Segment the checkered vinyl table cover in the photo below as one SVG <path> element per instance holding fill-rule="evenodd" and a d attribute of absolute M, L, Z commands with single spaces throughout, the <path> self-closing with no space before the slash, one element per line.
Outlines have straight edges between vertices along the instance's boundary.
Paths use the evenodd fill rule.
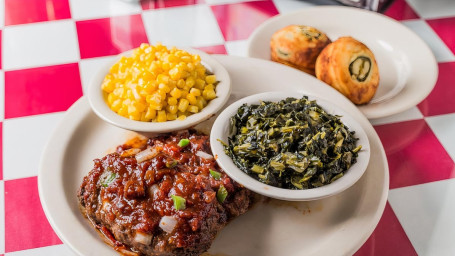
<path fill-rule="evenodd" d="M 138 46 L 144 42 L 191 46 L 212 53 L 246 56 L 246 40 L 255 28 L 270 17 L 314 5 L 319 1 L 275 0 L 248 1 L 230 0 L 173 0 L 143 1 L 139 4 L 116 0 L 0 0 L 0 38 L 1 42 L 0 83 L 0 151 L 0 247 L 0 255 L 74 255 L 68 247 L 61 242 L 48 223 L 40 204 L 37 188 L 37 175 L 40 155 L 53 130 L 68 108 L 82 95 L 95 69 L 117 54 Z M 415 31 L 431 48 L 438 62 L 440 76 L 432 93 L 418 105 L 407 111 L 387 118 L 371 120 L 385 147 L 390 169 L 390 193 L 384 213 L 374 233 L 355 255 L 455 255 L 455 135 L 455 1 L 395 0 L 384 13 Z"/>

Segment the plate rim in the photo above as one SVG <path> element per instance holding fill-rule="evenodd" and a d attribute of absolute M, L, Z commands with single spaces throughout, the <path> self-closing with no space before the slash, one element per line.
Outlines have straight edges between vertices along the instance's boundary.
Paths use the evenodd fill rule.
<path fill-rule="evenodd" d="M 373 105 L 366 104 L 366 105 L 357 106 L 368 119 L 375 119 L 387 117 L 403 112 L 411 108 L 416 106 L 426 98 L 432 91 L 436 84 L 439 73 L 439 69 L 437 60 L 428 44 L 415 32 L 398 21 L 381 13 L 380 13 L 358 8 L 346 6 L 334 6 L 328 5 L 324 6 L 313 6 L 286 13 L 281 13 L 265 21 L 255 29 L 247 39 L 247 48 L 246 55 L 249 57 L 263 59 L 255 56 L 252 53 L 254 47 L 258 45 L 252 43 L 269 26 L 281 20 L 289 19 L 296 15 L 310 13 L 315 10 L 320 11 L 332 11 L 360 13 L 389 22 L 394 25 L 412 35 L 422 47 L 423 53 L 432 61 L 424 63 L 427 64 L 427 70 L 431 70 L 434 72 L 430 72 L 432 82 L 420 96 L 410 101 L 408 104 L 395 106 L 393 111 L 382 112 L 381 110 L 371 110 Z M 383 101 L 373 104 L 379 107 L 389 104 L 394 98 L 403 93 L 404 88 L 409 87 L 408 80 L 401 90 L 392 97 Z M 413 63 L 410 63 L 410 67 L 412 67 Z M 271 60 L 264 59 L 264 60 L 271 61 Z"/>
<path fill-rule="evenodd" d="M 44 180 L 47 179 L 56 180 L 63 175 L 45 176 L 46 172 L 46 157 L 53 152 L 64 148 L 61 152 L 65 151 L 67 147 L 62 147 L 62 141 L 59 136 L 63 132 L 70 135 L 65 140 L 70 141 L 72 136 L 83 120 L 91 114 L 95 115 L 91 111 L 85 96 L 84 96 L 74 103 L 60 121 L 50 138 L 43 151 L 39 167 L 38 178 L 38 189 L 41 203 L 47 219 L 56 233 L 62 241 L 72 249 L 76 254 L 84 255 L 69 239 L 66 234 L 62 233 L 53 212 L 48 208 L 46 194 L 50 192 L 46 190 Z M 375 142 L 380 149 L 380 157 L 385 168 L 381 171 L 385 182 L 382 185 L 382 191 L 375 214 L 370 218 L 369 226 L 358 240 L 357 244 L 352 245 L 349 250 L 346 249 L 347 253 L 353 253 L 361 247 L 375 229 L 384 211 L 387 199 L 389 179 L 388 170 L 388 164 L 384 149 L 378 135 L 365 117 L 360 114 L 361 118 L 365 119 L 370 127 L 367 133 L 372 132 L 369 136 L 373 136 Z M 279 65 L 275 67 L 280 68 L 280 64 L 274 64 L 263 60 L 240 57 L 220 55 L 214 55 L 222 62 L 230 59 L 240 61 L 250 61 L 264 65 Z M 56 168 L 60 168 L 64 158 L 64 153 L 61 153 L 61 162 Z M 70 129 L 65 128 L 71 121 L 75 125 Z M 53 199 L 57 196 L 61 197 L 63 193 L 56 195 L 57 193 L 52 194 Z M 81 106 L 86 111 L 80 111 Z M 370 147 L 373 144 L 370 138 Z M 74 118 L 73 114 L 77 115 L 77 118 Z M 54 146 L 60 144 L 60 148 Z M 51 163 L 55 164 L 55 160 Z"/>

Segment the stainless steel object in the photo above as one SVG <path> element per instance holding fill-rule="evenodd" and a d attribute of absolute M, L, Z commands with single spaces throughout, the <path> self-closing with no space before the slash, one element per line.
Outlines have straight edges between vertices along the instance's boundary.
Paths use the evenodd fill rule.
<path fill-rule="evenodd" d="M 335 0 L 345 5 L 347 5 L 361 8 L 366 9 L 377 12 L 382 10 L 391 0 Z"/>

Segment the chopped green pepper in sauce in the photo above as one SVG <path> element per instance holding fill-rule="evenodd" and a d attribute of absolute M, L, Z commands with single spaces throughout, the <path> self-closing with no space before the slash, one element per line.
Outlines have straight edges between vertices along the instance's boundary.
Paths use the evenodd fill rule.
<path fill-rule="evenodd" d="M 173 199 L 174 207 L 177 211 L 182 210 L 184 210 L 186 207 L 186 202 L 185 198 L 184 198 L 180 196 L 175 195 L 171 195 L 172 201 Z"/>
<path fill-rule="evenodd" d="M 226 154 L 231 157 L 236 166 L 249 175 L 263 183 L 282 188 L 291 189 L 308 189 L 322 186 L 330 183 L 342 177 L 347 170 L 355 163 L 361 146 L 356 146 L 357 138 L 354 137 L 354 132 L 349 130 L 338 117 L 327 113 L 314 101 L 310 101 L 305 95 L 302 99 L 288 98 L 279 102 L 262 102 L 258 105 L 242 105 L 230 120 L 230 133 L 227 144 L 223 143 Z"/>

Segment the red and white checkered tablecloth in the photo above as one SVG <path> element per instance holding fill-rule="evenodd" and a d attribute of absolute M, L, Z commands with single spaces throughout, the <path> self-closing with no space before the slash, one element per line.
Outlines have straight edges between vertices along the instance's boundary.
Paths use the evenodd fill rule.
<path fill-rule="evenodd" d="M 39 255 L 74 255 L 68 247 L 61 242 L 48 223 L 40 204 L 37 188 L 37 173 L 41 152 L 57 123 L 72 104 L 83 95 L 84 89 L 95 70 L 114 55 L 138 46 L 144 42 L 191 46 L 213 53 L 246 56 L 246 40 L 255 28 L 270 17 L 314 5 L 319 1 L 275 0 L 245 1 L 237 0 L 161 0 L 133 3 L 117 0 L 0 0 L 0 38 L 1 42 L 0 83 L 0 163 L 0 256 Z M 390 169 L 390 193 L 382 219 L 371 237 L 355 255 L 455 255 L 455 97 L 455 0 L 395 0 L 384 13 L 412 29 L 431 47 L 439 66 L 439 78 L 433 91 L 424 101 L 406 112 L 372 122 L 385 147 Z"/>

